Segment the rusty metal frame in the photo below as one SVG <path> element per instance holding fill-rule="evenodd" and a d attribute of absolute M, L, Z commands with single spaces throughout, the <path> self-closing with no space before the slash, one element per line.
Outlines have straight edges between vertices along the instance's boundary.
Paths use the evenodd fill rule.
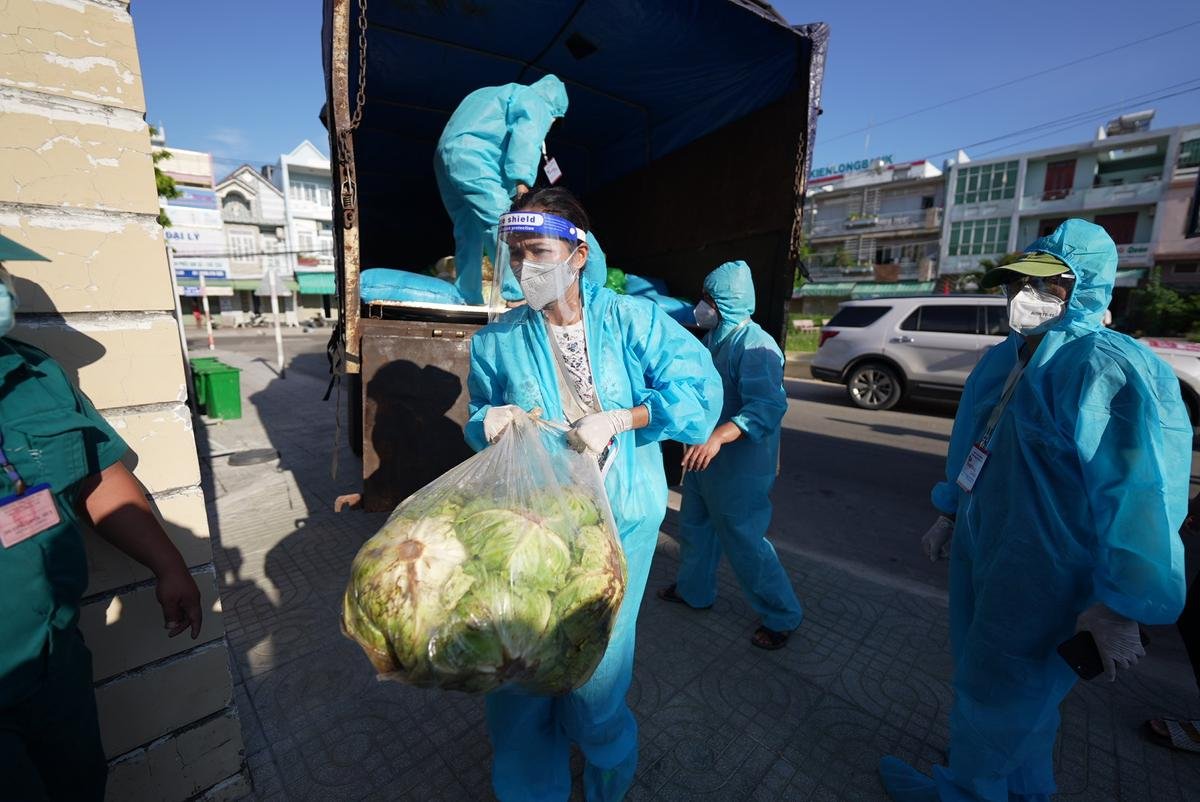
<path fill-rule="evenodd" d="M 340 341 L 342 370 L 347 373 L 359 373 L 361 369 L 360 291 L 360 242 L 357 209 L 357 186 L 350 186 L 350 210 L 344 204 L 341 192 L 333 192 L 335 219 L 341 219 L 342 226 L 334 226 L 341 249 L 340 272 Z M 329 132 L 333 163 L 335 186 L 343 187 L 347 167 L 353 170 L 354 144 L 351 129 L 352 116 L 349 71 L 351 24 L 354 9 L 352 0 L 333 0 L 331 16 L 332 46 L 330 52 L 330 94 L 332 109 Z"/>

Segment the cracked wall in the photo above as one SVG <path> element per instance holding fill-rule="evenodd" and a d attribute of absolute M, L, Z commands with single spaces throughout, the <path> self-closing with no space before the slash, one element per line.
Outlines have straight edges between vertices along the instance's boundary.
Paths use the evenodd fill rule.
<path fill-rule="evenodd" d="M 193 572 L 205 600 L 205 624 L 199 640 L 165 638 L 149 572 L 91 534 L 86 537 L 90 574 L 80 625 L 92 651 L 103 738 L 110 765 L 109 800 L 237 799 L 248 792 L 238 723 L 191 418 L 186 406 L 185 375 L 158 207 L 134 29 L 126 0 L 0 0 L 0 232 L 47 256 L 51 262 L 9 263 L 22 304 L 14 335 L 51 353 L 131 446 L 126 462 L 145 486 L 156 513 Z"/>

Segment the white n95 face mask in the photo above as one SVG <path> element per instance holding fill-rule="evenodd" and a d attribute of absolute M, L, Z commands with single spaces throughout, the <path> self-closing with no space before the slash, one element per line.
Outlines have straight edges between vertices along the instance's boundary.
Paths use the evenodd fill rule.
<path fill-rule="evenodd" d="M 573 269 L 570 263 L 578 249 L 576 248 L 567 259 L 561 262 L 539 262 L 531 260 L 522 260 L 519 282 L 527 304 L 532 308 L 540 311 L 551 303 L 564 297 L 568 288 L 577 280 L 579 271 Z"/>
<path fill-rule="evenodd" d="M 719 313 L 711 305 L 704 301 L 700 301 L 694 308 L 694 315 L 698 326 L 704 329 L 712 329 L 716 328 L 720 321 Z"/>
<path fill-rule="evenodd" d="M 1066 302 L 1057 296 L 1026 285 L 1010 298 L 1008 304 L 1009 327 L 1022 336 L 1029 336 L 1042 333 L 1053 327 L 1065 314 Z"/>

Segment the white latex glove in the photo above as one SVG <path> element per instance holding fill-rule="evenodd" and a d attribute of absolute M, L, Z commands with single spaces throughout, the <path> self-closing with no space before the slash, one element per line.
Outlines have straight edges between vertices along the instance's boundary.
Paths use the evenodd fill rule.
<path fill-rule="evenodd" d="M 577 451 L 590 451 L 597 454 L 602 453 L 617 435 L 632 428 L 632 410 L 620 409 L 589 414 L 577 421 L 567 435 L 569 445 Z"/>
<path fill-rule="evenodd" d="M 940 515 L 936 521 L 922 537 L 922 545 L 925 555 L 934 563 L 949 556 L 955 523 L 945 515 Z"/>
<path fill-rule="evenodd" d="M 514 405 L 492 406 L 486 413 L 483 421 L 485 438 L 490 443 L 494 443 L 507 427 L 513 421 L 517 414 L 525 414 L 521 407 Z"/>
<path fill-rule="evenodd" d="M 1110 682 L 1115 680 L 1117 665 L 1124 669 L 1132 666 L 1138 662 L 1138 658 L 1146 654 L 1142 645 L 1137 622 L 1120 615 L 1101 603 L 1096 603 L 1080 614 L 1077 620 L 1076 631 L 1090 631 L 1095 639 L 1105 671 L 1105 676 Z"/>

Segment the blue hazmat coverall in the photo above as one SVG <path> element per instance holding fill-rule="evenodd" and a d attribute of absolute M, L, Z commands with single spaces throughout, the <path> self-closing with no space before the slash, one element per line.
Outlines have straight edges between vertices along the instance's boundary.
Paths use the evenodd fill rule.
<path fill-rule="evenodd" d="M 469 94 L 452 114 L 438 142 L 434 160 L 434 170 L 442 200 L 454 223 L 456 284 L 468 304 L 483 304 L 481 256 L 486 252 L 494 262 L 498 217 L 509 209 L 518 183 L 533 187 L 545 138 L 553 120 L 566 114 L 568 102 L 565 86 L 555 75 L 547 75 L 531 85 L 512 84 L 482 88 Z"/>
<path fill-rule="evenodd" d="M 650 420 L 648 427 L 620 434 L 606 479 L 606 488 L 628 566 L 627 590 L 604 657 L 591 679 L 578 690 L 560 697 L 537 697 L 506 688 L 488 695 L 486 705 L 487 723 L 494 751 L 493 786 L 500 800 L 566 800 L 570 792 L 570 743 L 578 743 L 586 760 L 584 778 L 586 797 L 593 802 L 621 799 L 632 783 L 637 761 L 637 726 L 625 700 L 632 676 L 635 624 L 668 498 L 659 442 L 668 439 L 702 444 L 714 429 L 721 406 L 721 383 L 706 349 L 688 332 L 645 300 L 621 296 L 582 278 L 587 348 L 598 400 L 603 409 L 648 407 Z M 543 315 L 523 305 L 478 332 L 471 341 L 471 366 L 468 379 L 471 417 L 466 427 L 466 441 L 478 451 L 487 445 L 482 421 L 491 406 L 513 404 L 528 411 L 539 407 L 548 419 L 563 421 L 558 375 Z"/>
<path fill-rule="evenodd" d="M 766 628 L 787 633 L 799 626 L 803 614 L 792 584 L 766 534 L 773 513 L 769 496 L 775 480 L 782 420 L 788 406 L 783 383 L 784 357 L 775 341 L 750 318 L 756 305 L 750 268 L 742 260 L 721 265 L 705 279 L 704 289 L 716 303 L 722 322 L 704 338 L 724 386 L 724 402 L 719 423 L 733 422 L 742 432 L 742 437 L 723 446 L 706 470 L 685 475 L 680 518 L 680 563 L 676 592 L 692 607 L 708 607 L 715 601 L 717 565 L 724 550 L 742 587 Z"/>
<path fill-rule="evenodd" d="M 954 424 L 945 480 L 933 489 L 932 502 L 942 513 L 957 514 L 950 563 L 950 616 L 955 698 L 950 724 L 949 769 L 935 767 L 937 790 L 943 800 L 1045 799 L 1055 791 L 1052 751 L 1059 723 L 1058 707 L 1077 677 L 1056 651 L 1057 645 L 1073 636 L 1077 615 L 1097 601 L 1128 618 L 1147 624 L 1170 624 L 1178 617 L 1185 601 L 1184 559 L 1178 532 L 1186 514 L 1193 434 L 1173 371 L 1142 344 L 1101 325 L 1111 298 L 1119 258 L 1111 238 L 1098 225 L 1072 218 L 1025 250 L 1056 255 L 1077 276 L 1065 317 L 1045 335 L 1020 380 L 990 443 L 990 454 L 970 495 L 955 483 L 972 445 L 979 440 L 1024 340 L 1014 333 L 987 353 L 968 379 Z"/>

